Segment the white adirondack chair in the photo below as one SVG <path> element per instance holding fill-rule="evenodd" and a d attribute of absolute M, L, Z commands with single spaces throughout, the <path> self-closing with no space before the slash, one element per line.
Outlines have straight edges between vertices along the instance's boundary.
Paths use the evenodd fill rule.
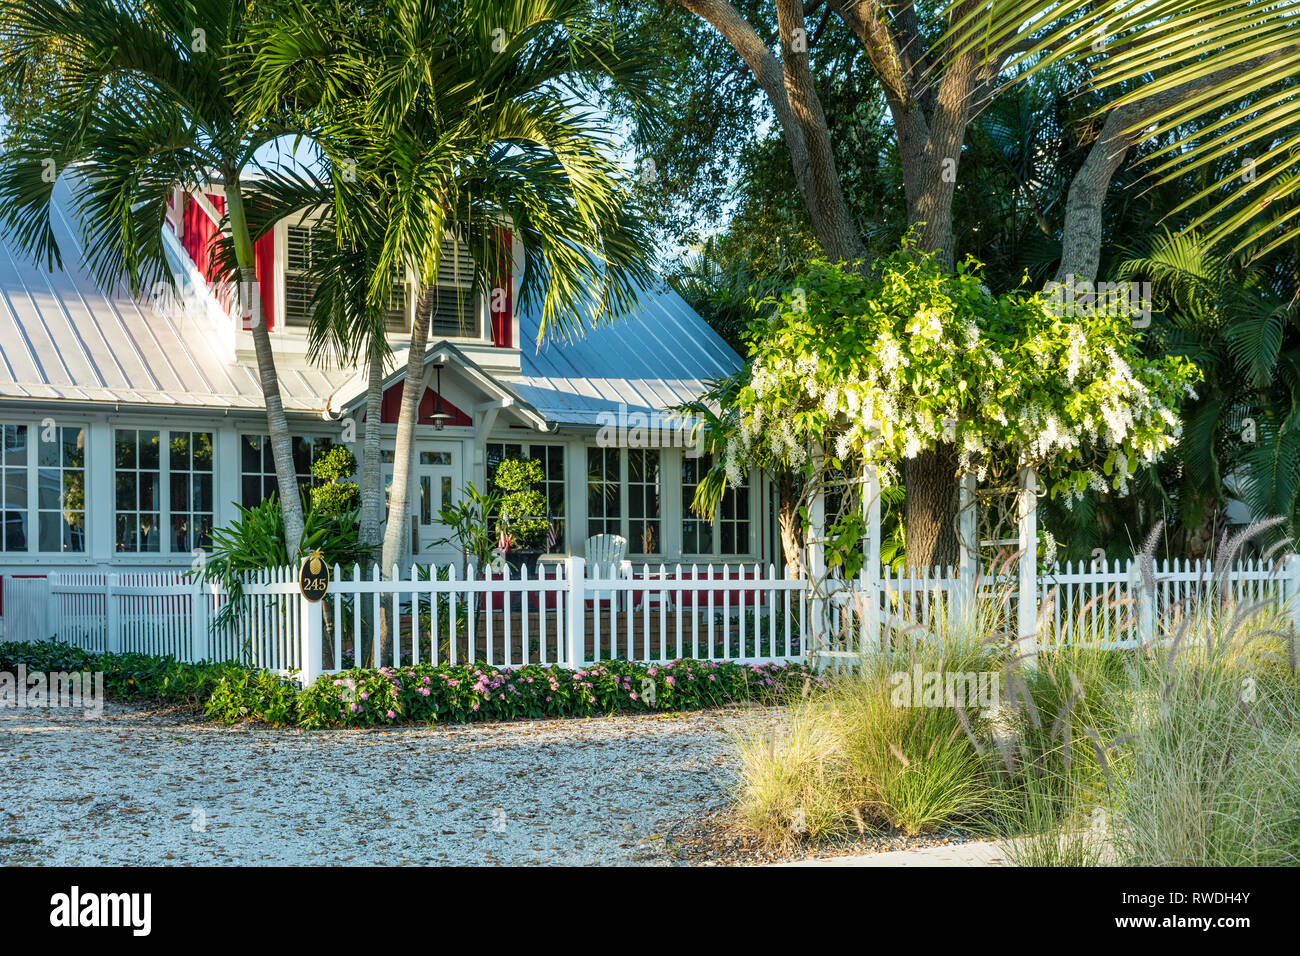
<path fill-rule="evenodd" d="M 589 537 L 586 541 L 584 551 L 588 577 L 611 578 L 625 576 L 630 569 L 630 565 L 626 560 L 628 544 L 626 538 L 618 535 L 600 534 Z M 597 600 L 611 600 L 620 592 L 610 591 L 596 591 L 593 596 Z"/>

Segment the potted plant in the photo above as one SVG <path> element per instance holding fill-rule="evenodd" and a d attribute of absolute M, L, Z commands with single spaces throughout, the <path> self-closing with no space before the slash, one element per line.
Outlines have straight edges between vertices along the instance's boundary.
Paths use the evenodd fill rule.
<path fill-rule="evenodd" d="M 502 550 L 509 565 L 517 573 L 521 567 L 527 567 L 531 576 L 536 577 L 538 561 L 544 550 L 549 521 L 545 515 L 547 504 L 545 496 L 536 486 L 545 479 L 540 462 L 532 459 L 505 459 L 497 467 L 493 482 L 500 496 L 500 503 L 498 511 L 497 546 Z"/>

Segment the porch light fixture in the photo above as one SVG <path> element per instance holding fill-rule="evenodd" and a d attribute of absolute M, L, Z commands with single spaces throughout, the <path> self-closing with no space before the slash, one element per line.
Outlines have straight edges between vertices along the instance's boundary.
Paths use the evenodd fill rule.
<path fill-rule="evenodd" d="M 435 430 L 442 430 L 446 424 L 453 419 L 452 415 L 442 410 L 441 403 L 441 373 L 443 366 L 443 362 L 437 362 L 434 366 L 436 373 L 435 404 L 434 410 L 430 418 Z"/>

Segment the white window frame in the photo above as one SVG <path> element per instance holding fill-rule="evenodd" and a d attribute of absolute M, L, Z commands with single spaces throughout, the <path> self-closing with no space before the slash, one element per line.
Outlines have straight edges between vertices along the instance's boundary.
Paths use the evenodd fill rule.
<path fill-rule="evenodd" d="M 663 560 L 671 556 L 666 548 L 669 514 L 665 495 L 666 475 L 672 466 L 668 448 L 606 448 L 589 443 L 583 449 L 582 495 L 585 501 L 589 500 L 590 454 L 593 451 L 618 453 L 618 481 L 620 500 L 617 533 L 628 541 L 628 558 L 638 561 Z M 647 553 L 633 550 L 633 541 L 630 531 L 632 519 L 630 512 L 632 485 L 630 481 L 630 452 L 653 452 L 659 456 L 658 475 L 659 514 L 656 519 L 658 526 L 658 551 Z M 587 537 L 591 536 L 590 524 L 593 518 L 588 507 L 585 518 Z M 648 487 L 644 484 L 637 483 L 637 488 Z M 610 519 L 600 519 L 607 524 Z M 642 516 L 641 521 L 648 520 Z"/>
<path fill-rule="evenodd" d="M 761 486 L 760 473 L 755 469 L 750 469 L 745 475 L 748 494 L 747 539 L 746 550 L 733 553 L 724 553 L 720 550 L 722 535 L 721 501 L 712 522 L 706 522 L 692 511 L 686 499 L 686 486 L 682 476 L 682 462 L 692 460 L 702 463 L 709 459 L 706 454 L 693 459 L 686 458 L 684 454 L 679 459 L 675 474 L 678 495 L 681 500 L 681 509 L 679 524 L 683 526 L 688 517 L 703 522 L 711 531 L 713 551 L 705 552 L 689 552 L 685 550 L 684 527 L 679 527 L 678 534 L 683 560 L 715 562 L 726 562 L 742 560 L 756 560 L 758 553 L 758 516 L 756 512 L 756 500 Z"/>
<path fill-rule="evenodd" d="M 45 555 L 90 556 L 90 534 L 88 500 L 83 500 L 81 512 L 83 523 L 83 546 L 81 550 L 63 550 L 51 551 L 39 549 L 41 510 L 39 502 L 39 475 L 41 468 L 39 454 L 43 430 L 47 427 L 56 427 L 56 434 L 64 429 L 81 429 L 84 436 L 83 461 L 82 467 L 84 487 L 83 493 L 88 499 L 90 475 L 90 422 L 77 419 L 50 425 L 42 420 L 20 416 L 0 418 L 0 425 L 21 426 L 28 428 L 27 460 L 25 464 L 27 500 L 25 511 L 27 516 L 26 549 L 0 550 L 0 561 L 7 555 Z M 60 466 L 43 466 L 48 470 L 56 467 L 60 474 L 66 469 Z M 0 510 L 0 522 L 10 509 L 6 507 Z"/>
<path fill-rule="evenodd" d="M 173 427 L 146 422 L 111 422 L 109 430 L 111 466 L 108 470 L 111 477 L 109 495 L 111 506 L 109 549 L 116 558 L 144 560 L 193 554 L 194 549 L 183 551 L 173 550 L 171 546 L 171 523 L 173 515 L 171 504 L 171 441 L 173 434 L 208 433 L 211 437 L 212 459 L 211 477 L 212 485 L 211 512 L 195 511 L 191 506 L 186 509 L 185 514 L 211 514 L 214 531 L 218 527 L 221 508 L 219 497 L 219 475 L 222 464 L 219 460 L 219 428 L 209 424 L 178 424 Z M 117 466 L 116 453 L 118 433 L 126 431 L 139 432 L 155 431 L 159 433 L 159 487 L 158 530 L 160 547 L 156 550 L 118 550 Z M 137 443 L 137 464 L 134 471 L 139 472 Z M 129 513 L 138 514 L 133 508 Z"/>
<path fill-rule="evenodd" d="M 559 482 L 548 477 L 542 482 L 543 492 L 550 507 L 550 486 L 560 484 L 565 512 L 557 517 L 563 526 L 563 531 L 557 538 L 555 549 L 543 553 L 549 555 L 559 555 L 568 553 L 568 542 L 573 522 L 569 513 L 569 474 L 568 445 L 558 442 L 534 442 L 505 438 L 500 439 L 490 438 L 484 444 L 483 472 L 485 483 L 491 485 L 491 477 L 488 472 L 488 461 L 487 446 L 500 445 L 504 449 L 513 446 L 519 446 L 521 455 L 527 460 L 533 447 L 560 450 L 560 463 L 563 473 Z"/>

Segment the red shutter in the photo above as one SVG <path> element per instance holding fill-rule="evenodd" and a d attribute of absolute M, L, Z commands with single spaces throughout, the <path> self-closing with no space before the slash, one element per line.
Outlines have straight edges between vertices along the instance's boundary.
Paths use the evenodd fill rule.
<path fill-rule="evenodd" d="M 493 281 L 493 290 L 490 295 L 489 303 L 493 344 L 497 347 L 508 348 L 513 346 L 512 270 L 512 234 L 503 230 L 504 249 L 498 272 Z M 504 289 L 504 296 L 500 297 L 495 293 L 495 289 Z M 501 308 L 492 308 L 500 298 Z"/>
<path fill-rule="evenodd" d="M 270 332 L 276 328 L 276 296 L 274 262 L 274 230 L 256 241 L 254 250 L 255 256 L 256 277 L 258 281 L 262 308 L 266 326 Z"/>

